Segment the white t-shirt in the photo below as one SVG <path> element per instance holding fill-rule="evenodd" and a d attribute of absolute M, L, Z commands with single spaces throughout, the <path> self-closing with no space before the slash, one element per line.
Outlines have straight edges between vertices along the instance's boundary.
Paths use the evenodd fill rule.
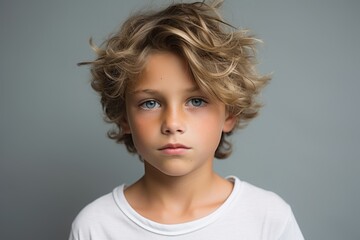
<path fill-rule="evenodd" d="M 124 195 L 125 184 L 114 189 L 113 192 L 103 196 L 88 205 L 81 211 L 73 222 L 69 240 L 121 240 L 142 239 L 146 240 L 159 239 L 175 239 L 198 240 L 203 239 L 210 240 L 214 239 L 239 240 L 300 240 L 304 239 L 289 205 L 274 193 L 258 188 L 235 177 L 229 177 L 228 180 L 234 182 L 234 187 L 232 192 L 228 198 L 220 207 L 210 214 L 202 218 L 189 222 L 178 224 L 161 224 L 145 218 L 136 212 L 127 201 Z"/>

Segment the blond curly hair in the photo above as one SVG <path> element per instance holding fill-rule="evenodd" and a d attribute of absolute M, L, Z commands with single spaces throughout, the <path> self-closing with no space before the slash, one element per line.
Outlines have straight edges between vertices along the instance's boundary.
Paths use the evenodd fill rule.
<path fill-rule="evenodd" d="M 256 70 L 256 46 L 259 40 L 249 35 L 247 30 L 238 30 L 227 23 L 222 19 L 218 12 L 221 2 L 209 4 L 203 2 L 175 3 L 164 9 L 156 12 L 149 11 L 136 13 L 125 21 L 119 31 L 112 35 L 99 47 L 95 46 L 90 39 L 90 43 L 98 57 L 93 61 L 79 63 L 79 65 L 90 64 L 92 76 L 91 85 L 94 90 L 100 94 L 106 122 L 115 124 L 115 128 L 108 132 L 108 136 L 120 143 L 124 143 L 128 151 L 132 153 L 137 153 L 131 134 L 122 133 L 121 127 L 126 119 L 125 92 L 129 83 L 136 80 L 141 73 L 145 65 L 146 58 L 154 51 L 166 51 L 174 53 L 183 58 L 187 63 L 195 82 L 205 94 L 218 99 L 224 103 L 229 114 L 236 117 L 237 121 L 236 128 L 242 128 L 257 115 L 261 105 L 256 98 L 259 92 L 270 79 L 269 76 L 258 74 Z M 231 133 L 223 133 L 217 149 L 214 157 L 221 159 L 228 157 L 232 149 L 231 143 L 225 138 Z"/>

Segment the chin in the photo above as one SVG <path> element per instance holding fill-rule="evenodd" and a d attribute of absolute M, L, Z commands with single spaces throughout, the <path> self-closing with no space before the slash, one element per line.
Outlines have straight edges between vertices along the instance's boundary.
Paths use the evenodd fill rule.
<path fill-rule="evenodd" d="M 157 168 L 158 171 L 162 174 L 166 176 L 173 177 L 179 177 L 187 175 L 190 172 L 189 169 L 173 168 L 165 168 L 167 169 L 161 168 Z"/>
<path fill-rule="evenodd" d="M 172 162 L 172 163 L 160 166 L 152 165 L 152 168 L 156 170 L 155 171 L 165 176 L 174 177 L 179 177 L 184 176 L 190 173 L 192 169 L 189 168 L 189 166 L 184 166 L 184 164 Z"/>

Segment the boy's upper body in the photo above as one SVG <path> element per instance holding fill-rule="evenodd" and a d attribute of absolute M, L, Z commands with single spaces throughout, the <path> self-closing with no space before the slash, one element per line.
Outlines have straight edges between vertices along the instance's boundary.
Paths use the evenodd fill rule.
<path fill-rule="evenodd" d="M 228 181 L 234 184 L 233 191 L 223 204 L 218 208 L 202 218 L 175 224 L 166 224 L 157 222 L 147 218 L 138 213 L 131 205 L 125 197 L 124 192 L 125 184 L 114 189 L 114 191 L 96 200 L 83 209 L 74 221 L 72 231 L 69 240 L 94 239 L 144 239 L 148 240 L 157 239 L 177 239 L 196 240 L 200 239 L 215 240 L 222 239 L 231 240 L 235 239 L 268 240 L 272 239 L 281 240 L 299 240 L 303 238 L 290 207 L 280 198 L 276 194 L 262 190 L 248 183 L 241 181 L 235 177 L 229 177 Z"/>
<path fill-rule="evenodd" d="M 222 237 L 229 239 L 303 239 L 289 206 L 277 196 L 234 178 L 224 179 L 213 171 L 213 157 L 224 158 L 230 154 L 231 146 L 225 138 L 237 127 L 256 116 L 259 106 L 254 97 L 268 79 L 257 74 L 254 70 L 253 48 L 256 41 L 242 32 L 236 34 L 223 32 L 220 26 L 224 24 L 214 8 L 203 3 L 176 4 L 158 13 L 138 15 L 128 20 L 118 34 L 109 39 L 104 50 L 97 48 L 98 58 L 92 62 L 93 88 L 101 94 L 101 99 L 108 121 L 116 124 L 118 131 L 110 133 L 110 137 L 124 143 L 129 151 L 139 155 L 144 165 L 144 176 L 129 186 L 122 185 L 109 194 L 97 200 L 82 210 L 74 222 L 70 238 L 74 240 L 101 239 L 160 239 L 169 237 L 179 239 L 218 239 Z"/>

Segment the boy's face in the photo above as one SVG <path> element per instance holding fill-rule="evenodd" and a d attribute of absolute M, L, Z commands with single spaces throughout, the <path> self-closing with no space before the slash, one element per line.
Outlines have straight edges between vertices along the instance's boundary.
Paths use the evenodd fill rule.
<path fill-rule="evenodd" d="M 161 53 L 154 53 L 149 56 L 147 63 L 141 76 L 130 86 L 126 96 L 127 122 L 123 124 L 123 131 L 132 135 L 133 142 L 140 156 L 144 159 L 145 163 L 150 165 L 164 174 L 171 176 L 182 176 L 201 169 L 207 169 L 211 166 L 215 151 L 218 146 L 222 133 L 231 131 L 235 123 L 235 118 L 227 116 L 224 103 L 209 97 L 202 93 L 192 78 L 183 60 L 174 54 L 166 52 Z"/>

